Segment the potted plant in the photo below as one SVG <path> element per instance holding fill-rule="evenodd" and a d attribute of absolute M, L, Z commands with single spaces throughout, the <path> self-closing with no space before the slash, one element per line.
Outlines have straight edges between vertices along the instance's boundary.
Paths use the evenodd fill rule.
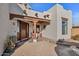
<path fill-rule="evenodd" d="M 46 19 L 46 15 L 44 15 L 45 20 Z"/>
<path fill-rule="evenodd" d="M 35 16 L 38 17 L 38 13 L 35 13 Z"/>
<path fill-rule="evenodd" d="M 26 10 L 23 10 L 23 12 L 26 16 L 27 15 Z"/>
<path fill-rule="evenodd" d="M 49 14 L 47 14 L 48 19 L 49 18 Z"/>

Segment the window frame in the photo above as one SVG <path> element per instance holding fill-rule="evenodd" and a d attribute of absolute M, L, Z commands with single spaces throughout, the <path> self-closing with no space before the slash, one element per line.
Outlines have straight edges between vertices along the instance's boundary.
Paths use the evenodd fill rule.
<path fill-rule="evenodd" d="M 67 35 L 68 33 L 68 18 L 66 18 L 62 17 L 62 35 Z M 64 26 L 64 27 L 63 28 L 63 26 Z"/>

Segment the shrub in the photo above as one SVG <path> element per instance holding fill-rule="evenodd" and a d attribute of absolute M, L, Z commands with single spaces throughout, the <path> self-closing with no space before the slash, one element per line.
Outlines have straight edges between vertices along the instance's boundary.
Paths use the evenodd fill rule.
<path fill-rule="evenodd" d="M 8 36 L 5 42 L 4 47 L 7 53 L 8 53 L 14 50 L 14 49 L 16 45 L 16 36 Z"/>
<path fill-rule="evenodd" d="M 76 35 L 72 37 L 72 39 L 77 40 L 79 40 L 79 35 Z"/>

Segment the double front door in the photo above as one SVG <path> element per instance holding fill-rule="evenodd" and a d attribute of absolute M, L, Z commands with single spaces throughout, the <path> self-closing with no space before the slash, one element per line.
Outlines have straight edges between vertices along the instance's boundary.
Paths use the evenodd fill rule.
<path fill-rule="evenodd" d="M 18 33 L 19 38 L 17 39 L 22 39 L 30 37 L 29 36 L 29 24 L 21 21 L 19 21 L 19 35 Z"/>

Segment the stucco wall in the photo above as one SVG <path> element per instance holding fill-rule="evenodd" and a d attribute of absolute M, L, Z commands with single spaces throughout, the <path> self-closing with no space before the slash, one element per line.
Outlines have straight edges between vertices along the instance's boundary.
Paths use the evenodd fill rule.
<path fill-rule="evenodd" d="M 59 4 L 57 4 L 55 5 L 46 12 L 49 12 L 51 14 L 50 21 L 51 19 L 50 24 L 50 26 L 49 24 L 43 32 L 43 36 L 48 38 L 51 39 L 56 42 L 58 39 L 70 39 L 71 38 L 71 34 L 72 22 L 72 12 L 70 10 L 66 10 L 63 8 L 64 7 Z M 62 35 L 62 21 L 61 17 L 67 18 L 68 20 L 68 34 L 66 35 Z"/>
<path fill-rule="evenodd" d="M 9 13 L 20 14 L 22 15 L 23 13 L 22 9 L 15 3 L 9 3 Z"/>
<path fill-rule="evenodd" d="M 4 43 L 8 34 L 8 29 L 9 21 L 9 17 L 8 4 L 4 3 L 6 4 L 0 4 L 0 55 L 3 53 L 4 49 Z"/>
<path fill-rule="evenodd" d="M 13 19 L 11 20 L 9 20 L 9 35 L 12 36 L 16 36 L 19 28 L 19 25 L 17 25 L 17 20 Z"/>
<path fill-rule="evenodd" d="M 70 10 L 66 10 L 63 8 L 64 7 L 58 4 L 57 5 L 57 39 L 66 39 L 66 40 L 71 38 L 71 34 L 72 22 L 72 12 Z M 69 34 L 63 35 L 62 32 L 62 17 L 65 18 L 69 19 L 68 20 L 68 31 L 67 29 L 68 33 Z"/>
<path fill-rule="evenodd" d="M 43 32 L 43 36 L 50 39 L 54 41 L 56 41 L 57 37 L 57 19 L 56 21 L 57 17 L 57 11 L 56 13 L 57 8 L 55 7 L 53 7 L 47 11 L 46 12 L 50 13 L 50 17 L 49 21 L 50 19 L 50 24 L 46 26 L 46 29 L 41 32 Z"/>

